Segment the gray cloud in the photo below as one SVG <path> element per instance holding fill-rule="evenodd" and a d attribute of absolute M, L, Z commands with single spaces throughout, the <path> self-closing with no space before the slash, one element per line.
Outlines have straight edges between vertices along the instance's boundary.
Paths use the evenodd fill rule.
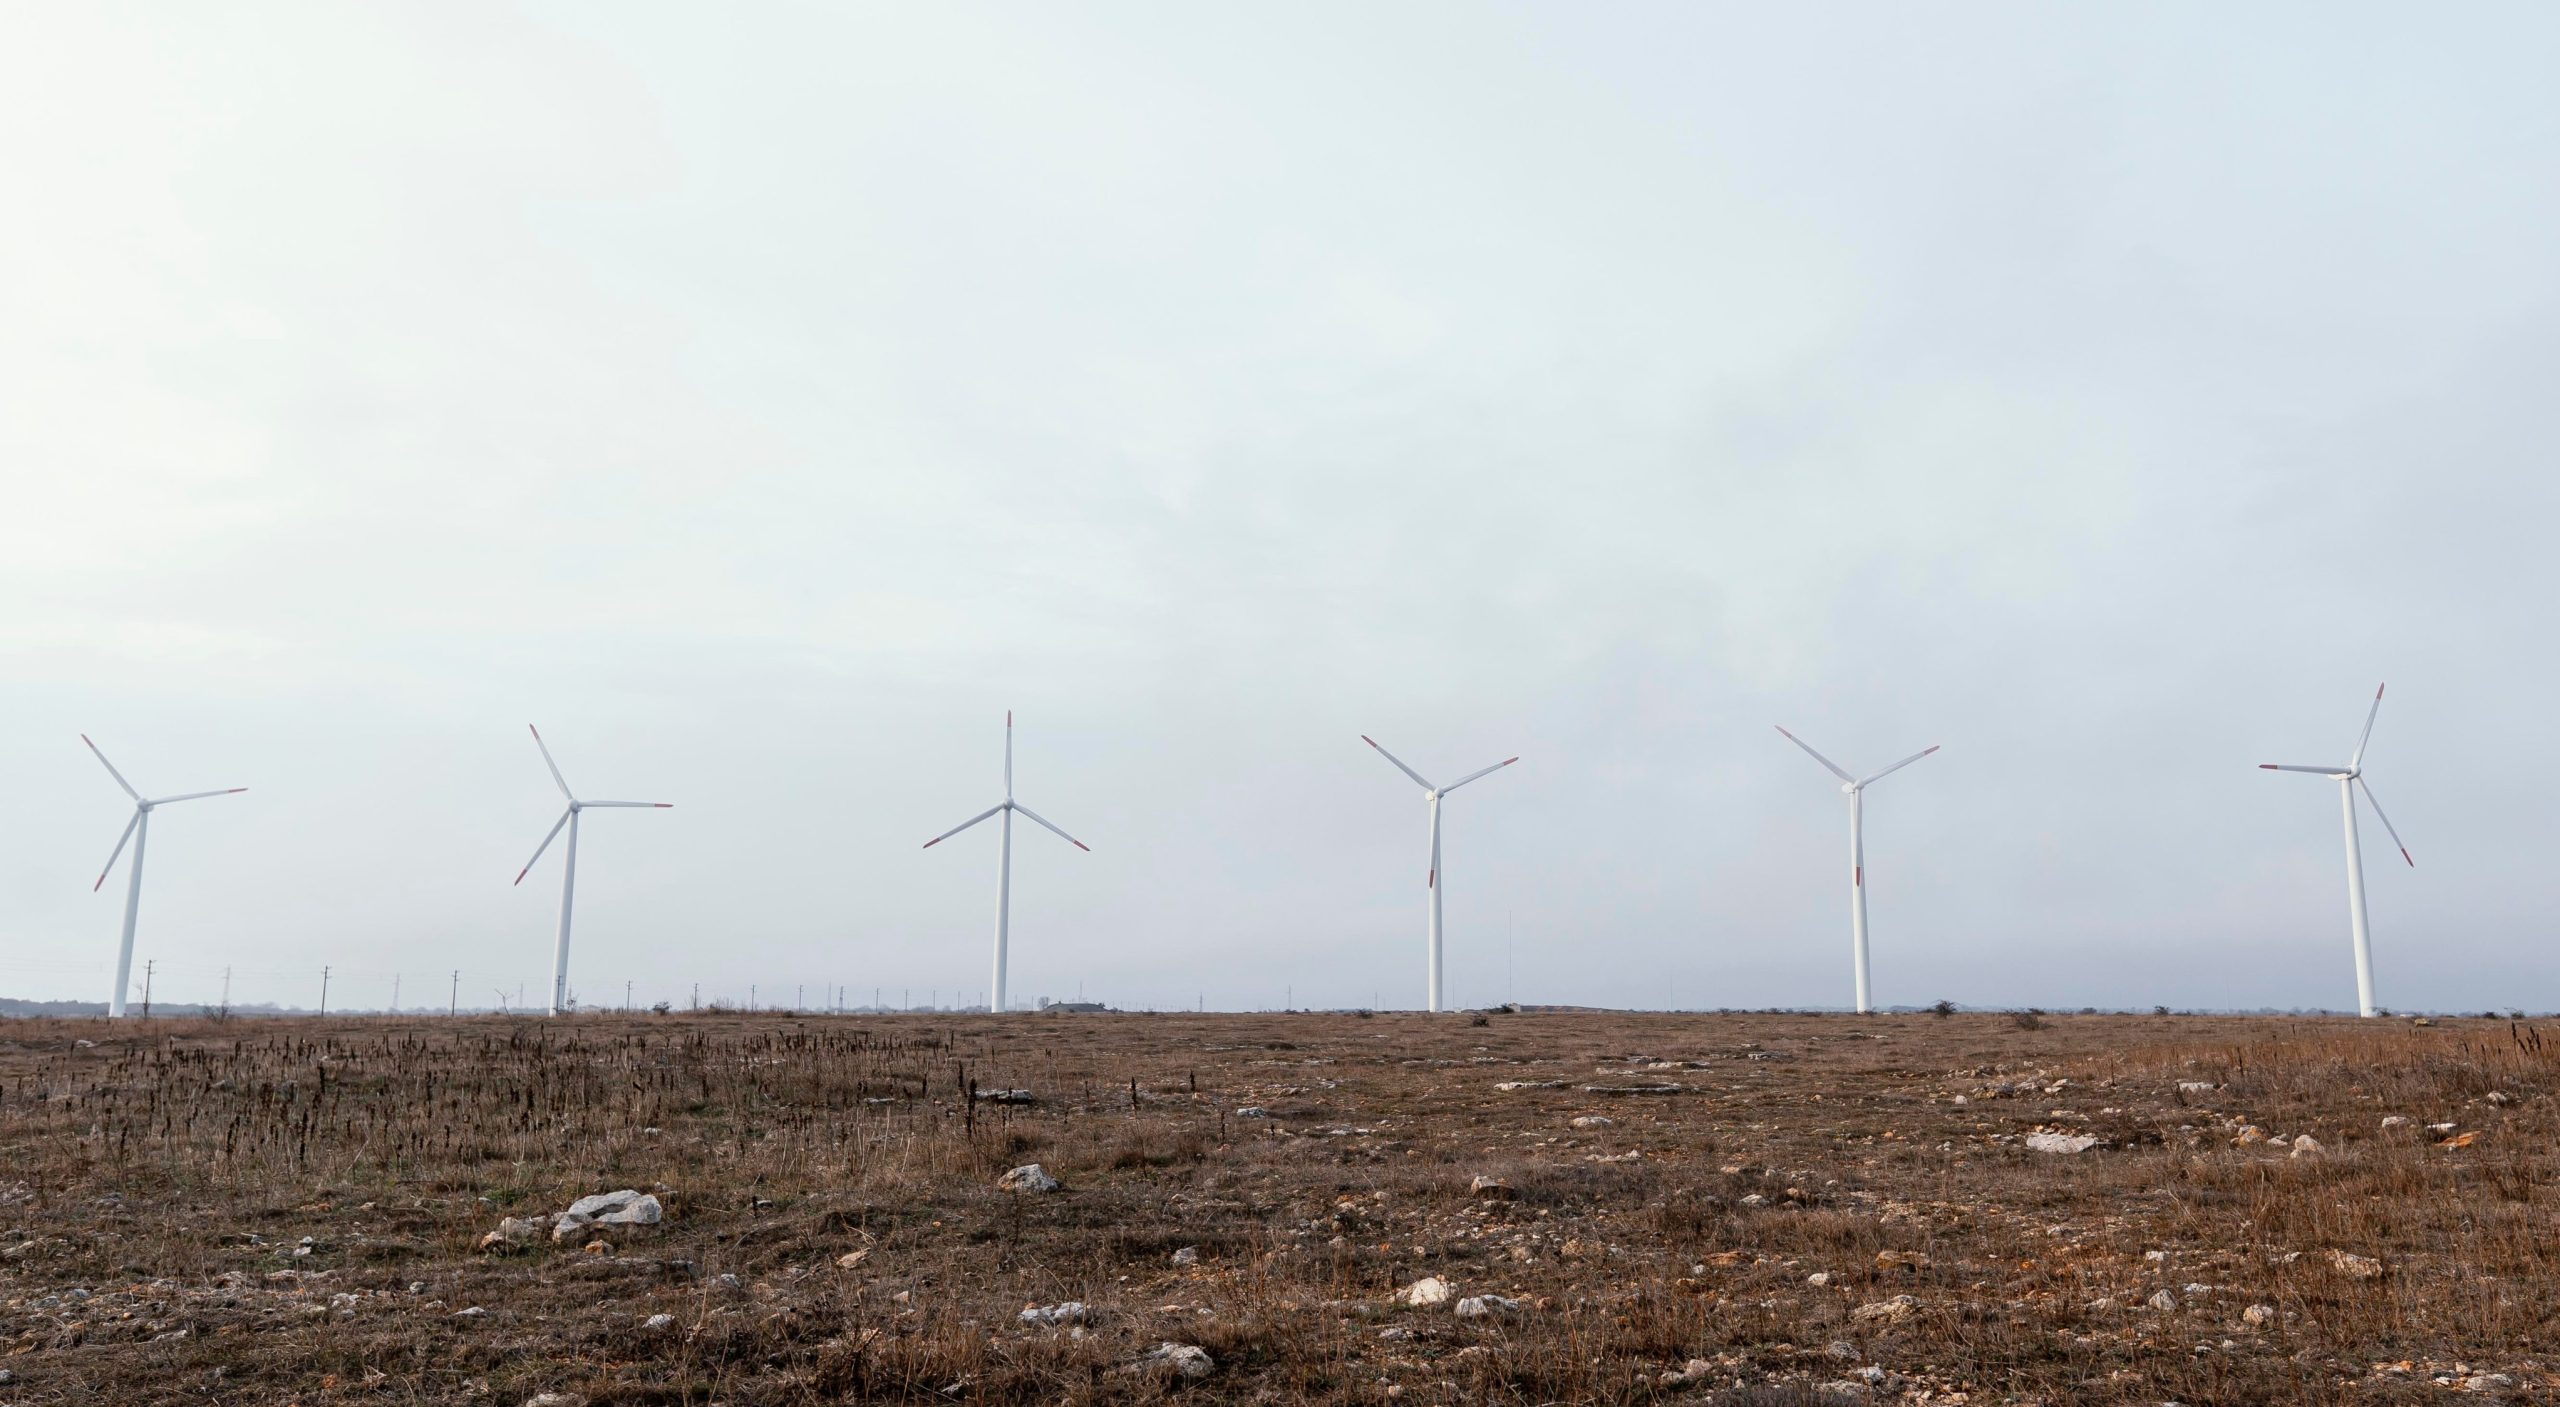
<path fill-rule="evenodd" d="M 1022 795 L 1096 852 L 1022 838 L 1014 990 L 1145 1004 L 1410 1001 L 1422 984 L 1422 806 L 1358 733 L 1438 772 L 1525 757 L 1450 803 L 1452 995 L 1499 998 L 1506 922 L 1524 1000 L 1764 1005 L 1846 1001 L 1840 798 L 1772 722 L 1857 765 L 1946 744 L 1870 799 L 1876 978 L 1881 1001 L 2342 1006 L 2352 1001 L 2334 797 L 2250 764 L 2338 754 L 2387 677 L 2371 775 L 2422 868 L 2367 847 L 2383 999 L 2407 1006 L 2551 1005 L 2559 972 L 2531 876 L 2546 845 L 2550 475 L 2539 464 L 2555 343 L 2550 16 L 2524 6 L 2417 20 L 2379 7 L 2111 18 L 2029 7 L 1948 13 L 1321 7 L 1254 17 L 1169 8 L 771 10 L 709 26 L 682 8 L 279 9 L 260 22 L 58 9 L 0 59 L 0 144 L 19 217 L 0 229 L 0 698 L 16 725 L 0 741 L 0 987 L 103 996 L 117 915 L 88 889 L 122 814 L 75 735 L 87 730 L 146 788 L 252 784 L 157 825 L 141 941 L 172 995 L 310 1000 L 325 961 L 359 1003 L 462 967 L 467 997 L 545 979 L 556 871 L 506 886 L 551 817 L 529 719 L 582 787 L 678 801 L 588 830 L 575 975 L 586 995 L 981 988 L 993 897 L 991 840 L 915 848 L 990 799 L 1005 708 L 1020 710 Z"/>

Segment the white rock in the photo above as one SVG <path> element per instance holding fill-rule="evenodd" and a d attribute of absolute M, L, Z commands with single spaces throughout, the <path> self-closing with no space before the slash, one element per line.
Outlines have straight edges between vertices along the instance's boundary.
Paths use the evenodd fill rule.
<path fill-rule="evenodd" d="M 1261 1106 L 1244 1106 L 1235 1110 L 1235 1116 L 1244 1119 L 1266 1119 L 1270 1117 L 1266 1109 Z"/>
<path fill-rule="evenodd" d="M 2181 1094 L 2192 1095 L 2204 1095 L 2213 1093 L 2217 1087 L 2212 1082 L 2194 1081 L 2180 1081 L 2177 1087 Z"/>
<path fill-rule="evenodd" d="M 1429 1308 L 1448 1303 L 1454 1296 L 1454 1290 L 1446 1281 L 1435 1275 L 1417 1280 L 1398 1295 L 1399 1301 L 1412 1307 Z"/>
<path fill-rule="evenodd" d="M 2468 1392 L 2484 1392 L 2499 1391 L 2513 1387 L 2513 1379 L 2505 1374 L 2485 1373 L 2471 1375 L 2460 1382 L 2461 1389 Z"/>
<path fill-rule="evenodd" d="M 1185 1246 L 1174 1251 L 1171 1256 L 1171 1263 L 1177 1266 L 1194 1266 L 1200 1262 L 1200 1252 L 1196 1246 Z"/>
<path fill-rule="evenodd" d="M 598 1215 L 597 1223 L 613 1225 L 656 1225 L 663 1219 L 663 1207 L 658 1198 L 650 1194 L 642 1194 L 633 1201 Z"/>
<path fill-rule="evenodd" d="M 2296 1137 L 2293 1141 L 2293 1157 L 2319 1156 L 2324 1150 L 2323 1146 L 2308 1133 Z"/>
<path fill-rule="evenodd" d="M 2277 1313 L 2273 1306 L 2261 1303 L 2248 1306 L 2242 1313 L 2242 1318 L 2245 1323 L 2253 1327 L 2263 1327 L 2275 1321 Z"/>
<path fill-rule="evenodd" d="M 658 1313 L 649 1316 L 642 1324 L 642 1329 L 653 1331 L 667 1329 L 674 1325 L 675 1319 L 672 1314 Z"/>
<path fill-rule="evenodd" d="M 2162 1289 L 2145 1301 L 2146 1305 L 2153 1310 L 2164 1312 L 2173 1311 L 2178 1308 L 2178 1300 L 2168 1289 Z"/>
<path fill-rule="evenodd" d="M 1002 1175 L 997 1184 L 1000 1189 L 1013 1192 L 1052 1193 L 1060 1190 L 1063 1184 L 1048 1173 L 1042 1165 L 1036 1163 L 1017 1167 Z"/>
<path fill-rule="evenodd" d="M 2385 1271 L 2380 1260 L 2333 1249 L 2330 1259 L 2334 1268 L 2352 1278 L 2366 1279 L 2379 1278 Z"/>
<path fill-rule="evenodd" d="M 643 1195 L 632 1188 L 581 1197 L 571 1204 L 564 1215 L 585 1219 L 597 1218 L 608 1212 L 625 1208 L 639 1201 Z"/>
<path fill-rule="evenodd" d="M 1055 1304 L 1025 1307 L 1018 1315 L 1018 1321 L 1025 1324 L 1052 1327 L 1083 1323 L 1089 1318 L 1087 1306 L 1082 1302 L 1068 1301 Z"/>
<path fill-rule="evenodd" d="M 1605 1116 L 1585 1115 L 1571 1119 L 1571 1127 L 1579 1129 L 1594 1129 L 1615 1127 L 1615 1120 Z"/>
<path fill-rule="evenodd" d="M 1511 1316 L 1525 1309 L 1521 1301 L 1500 1295 L 1489 1294 L 1460 1299 L 1453 1312 L 1459 1318 L 1482 1318 Z"/>
<path fill-rule="evenodd" d="M 2392 1115 L 2383 1117 L 2380 1127 L 2386 1130 L 2409 1125 L 2412 1121 L 2406 1116 Z"/>
<path fill-rule="evenodd" d="M 1215 1369 L 1214 1361 L 1205 1350 L 1195 1345 L 1168 1342 L 1161 1343 L 1140 1361 L 1147 1366 L 1161 1365 L 1170 1366 L 1178 1376 L 1187 1379 L 1200 1379 L 1209 1376 Z"/>
<path fill-rule="evenodd" d="M 1813 1272 L 1806 1277 L 1806 1284 L 1817 1288 L 1827 1286 L 1831 1281 L 1832 1277 L 1829 1272 Z"/>
<path fill-rule="evenodd" d="M 524 1400 L 522 1407 L 574 1407 L 583 1400 L 564 1394 L 546 1391 L 534 1395 Z"/>
<path fill-rule="evenodd" d="M 2026 1147 L 2033 1151 L 2060 1154 L 2079 1154 L 2096 1146 L 2099 1141 L 2095 1136 L 2039 1132 L 2028 1134 L 2023 1141 Z"/>
<path fill-rule="evenodd" d="M 1501 1179 L 1488 1175 L 1476 1175 L 1470 1182 L 1470 1194 L 1481 1200 L 1512 1200 L 1514 1193 L 1512 1187 Z"/>

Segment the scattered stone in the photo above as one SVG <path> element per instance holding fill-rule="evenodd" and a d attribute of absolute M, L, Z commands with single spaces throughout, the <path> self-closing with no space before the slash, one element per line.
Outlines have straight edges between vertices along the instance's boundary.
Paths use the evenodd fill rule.
<path fill-rule="evenodd" d="M 2276 1321 L 2277 1311 L 2270 1305 L 2261 1303 L 2251 1305 L 2244 1309 L 2242 1316 L 2243 1322 L 2252 1327 L 2264 1327 Z"/>
<path fill-rule="evenodd" d="M 2169 1312 L 2178 1309 L 2178 1300 L 2168 1289 L 2162 1289 L 2145 1301 L 2146 1306 L 2156 1311 Z"/>
<path fill-rule="evenodd" d="M 1068 1301 L 1049 1305 L 1027 1306 L 1017 1316 L 1019 1322 L 1034 1326 L 1056 1327 L 1085 1323 L 1089 1317 L 1087 1306 L 1082 1302 Z"/>
<path fill-rule="evenodd" d="M 1177 1266 L 1196 1266 L 1200 1260 L 1200 1252 L 1196 1246 L 1187 1246 L 1175 1250 L 1171 1256 L 1171 1263 Z"/>
<path fill-rule="evenodd" d="M 522 1407 L 577 1407 L 584 1400 L 565 1394 L 546 1391 L 534 1395 L 524 1400 Z"/>
<path fill-rule="evenodd" d="M 2307 1133 L 2297 1136 L 2292 1143 L 2292 1157 L 2315 1157 L 2324 1153 L 2324 1147 L 2313 1137 Z"/>
<path fill-rule="evenodd" d="M 1215 1371 L 1215 1363 L 1207 1351 L 1197 1346 L 1166 1341 L 1161 1343 L 1141 1360 L 1141 1367 L 1168 1367 L 1180 1378 L 1195 1380 L 1205 1378 Z"/>
<path fill-rule="evenodd" d="M 1593 1115 L 1584 1115 L 1571 1119 L 1571 1127 L 1578 1129 L 1597 1129 L 1614 1127 L 1616 1121 L 1605 1116 Z"/>
<path fill-rule="evenodd" d="M 2198 1081 L 2180 1081 L 2177 1086 L 2179 1092 L 2184 1095 L 2208 1095 L 2214 1092 L 2217 1086 L 2210 1082 Z"/>
<path fill-rule="evenodd" d="M 2438 1146 L 2447 1149 L 2461 1149 L 2471 1147 L 2480 1139 L 2481 1133 L 2477 1130 L 2468 1130 L 2442 1140 Z"/>
<path fill-rule="evenodd" d="M 674 1316 L 666 1312 L 649 1315 L 642 1325 L 643 1330 L 656 1331 L 671 1328 L 675 1322 Z"/>
<path fill-rule="evenodd" d="M 1036 1102 L 1033 1092 L 1027 1089 L 1003 1089 L 1005 1090 L 981 1091 L 977 1097 L 982 1102 L 1009 1105 L 1029 1105 Z"/>
<path fill-rule="evenodd" d="M 1874 1259 L 1879 1269 L 1916 1271 L 1930 1267 L 1931 1263 L 1930 1257 L 1920 1253 L 1887 1249 L 1879 1252 Z"/>
<path fill-rule="evenodd" d="M 1012 1169 L 998 1179 L 998 1187 L 1009 1192 L 1043 1194 L 1057 1192 L 1064 1186 L 1058 1179 L 1050 1175 L 1041 1164 L 1034 1163 Z"/>
<path fill-rule="evenodd" d="M 1506 1182 L 1488 1175 L 1477 1175 L 1470 1181 L 1470 1194 L 1479 1200 L 1496 1201 L 1508 1201 L 1514 1198 L 1514 1189 Z"/>
<path fill-rule="evenodd" d="M 484 1307 L 474 1305 L 466 1307 L 453 1313 L 450 1317 L 457 1319 L 477 1319 L 486 1317 L 488 1312 Z"/>
<path fill-rule="evenodd" d="M 1411 1307 L 1432 1308 L 1447 1303 L 1454 1297 L 1454 1290 L 1446 1281 L 1435 1275 L 1417 1280 L 1398 1295 L 1399 1301 Z"/>
<path fill-rule="evenodd" d="M 2392 1115 L 2383 1117 L 2380 1125 L 2382 1129 L 2388 1130 L 2409 1125 L 2412 1121 L 2407 1116 Z"/>
<path fill-rule="evenodd" d="M 1526 1308 L 1522 1301 L 1495 1294 L 1488 1294 L 1461 1299 L 1457 1302 L 1454 1312 L 1458 1318 L 1478 1318 L 1507 1317 L 1521 1313 Z"/>
<path fill-rule="evenodd" d="M 1903 1293 L 1886 1300 L 1868 1303 L 1853 1309 L 1850 1316 L 1853 1322 L 1868 1324 L 1898 1324 L 1909 1320 L 1916 1313 L 1918 1301 L 1912 1296 Z"/>
<path fill-rule="evenodd" d="M 2460 1381 L 2461 1390 L 2469 1392 L 2484 1392 L 2501 1391 L 2514 1387 L 2513 1379 L 2505 1374 L 2484 1373 L 2470 1375 Z"/>
<path fill-rule="evenodd" d="M 2494 1106 L 2505 1106 L 2513 1102 L 2513 1097 L 2501 1090 L 2494 1090 L 2487 1093 L 2484 1097 L 2486 1102 Z"/>
<path fill-rule="evenodd" d="M 2247 1146 L 2267 1141 L 2267 1135 L 2261 1127 L 2253 1124 L 2245 1124 L 2236 1131 L 2232 1141 L 2235 1146 Z"/>
<path fill-rule="evenodd" d="M 1259 1105 L 1241 1107 L 1235 1110 L 1235 1117 L 1254 1120 L 1268 1119 L 1270 1115 L 1266 1109 Z"/>
<path fill-rule="evenodd" d="M 2330 1258 L 2333 1267 L 2350 1278 L 2371 1279 L 2382 1277 L 2384 1271 L 2383 1263 L 2378 1259 L 2357 1255 L 2338 1249 L 2333 1249 Z"/>
<path fill-rule="evenodd" d="M 1582 1093 L 1612 1097 L 1677 1095 L 1690 1092 L 1690 1087 L 1678 1084 L 1663 1083 L 1655 1084 L 1610 1086 L 1606 1085 L 1587 1085 L 1582 1087 Z"/>
<path fill-rule="evenodd" d="M 558 1226 L 581 1227 L 591 1222 L 609 1225 L 655 1225 L 663 1219 L 663 1208 L 657 1197 L 630 1189 L 578 1198 L 556 1221 L 554 1240 L 562 1239 Z"/>
<path fill-rule="evenodd" d="M 837 1258 L 835 1262 L 836 1268 L 849 1270 L 856 1268 L 866 1260 L 870 1252 L 865 1248 L 851 1251 Z"/>
<path fill-rule="evenodd" d="M 1812 1272 L 1806 1278 L 1806 1283 L 1810 1286 L 1818 1288 L 1825 1287 L 1831 1283 L 1832 1275 L 1828 1272 Z"/>
<path fill-rule="evenodd" d="M 2095 1136 L 2046 1132 L 2029 1133 L 2022 1142 L 2031 1151 L 2056 1154 L 2078 1154 L 2095 1147 L 2099 1141 Z"/>

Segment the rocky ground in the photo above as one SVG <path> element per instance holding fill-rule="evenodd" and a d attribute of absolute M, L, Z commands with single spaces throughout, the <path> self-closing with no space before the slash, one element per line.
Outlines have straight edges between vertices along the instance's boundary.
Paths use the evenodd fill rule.
<path fill-rule="evenodd" d="M 2162 1403 L 2544 1400 L 2560 1394 L 2560 1356 L 2543 1351 L 2560 1297 L 2553 1253 L 2552 1065 L 2539 1030 L 2504 1020 L 1499 1014 L 1476 1016 L 597 1017 L 558 1021 L 0 1022 L 0 1402 L 792 1403 L 876 1399 L 1059 1402 L 1189 1398 L 1259 1402 Z"/>

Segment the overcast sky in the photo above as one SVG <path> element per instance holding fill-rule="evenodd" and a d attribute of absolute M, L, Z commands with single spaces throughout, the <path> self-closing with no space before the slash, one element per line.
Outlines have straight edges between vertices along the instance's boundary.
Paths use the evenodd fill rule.
<path fill-rule="evenodd" d="M 2549 8 L 1563 5 L 587 6 L 128 6 L 11 4 L 0 80 L 0 994 L 105 998 L 123 881 L 90 891 L 130 807 L 78 741 L 87 731 L 146 793 L 249 786 L 157 817 L 137 944 L 162 1000 L 262 1000 L 368 1006 L 545 988 L 559 856 L 509 887 L 560 804 L 525 729 L 537 723 L 582 792 L 676 803 L 587 821 L 571 982 L 588 1002 L 662 999 L 982 993 L 995 903 L 993 827 L 917 848 L 999 797 L 1004 710 L 1017 710 L 1020 798 L 1094 847 L 1017 835 L 1012 992 L 1140 1005 L 1420 1004 L 1425 803 L 1358 735 L 1441 778 L 1521 755 L 1447 803 L 1450 998 L 1690 1006 L 1848 1003 L 1846 802 L 1776 722 L 1860 772 L 1943 743 L 1867 799 L 1876 999 L 1881 1003 L 2353 1007 L 2337 788 L 2252 764 L 2341 760 L 2386 679 L 2368 775 L 2419 866 L 2365 830 L 2380 1000 L 2403 1008 L 2560 1007 L 2551 907 L 2553 638 L 2560 112 Z"/>

